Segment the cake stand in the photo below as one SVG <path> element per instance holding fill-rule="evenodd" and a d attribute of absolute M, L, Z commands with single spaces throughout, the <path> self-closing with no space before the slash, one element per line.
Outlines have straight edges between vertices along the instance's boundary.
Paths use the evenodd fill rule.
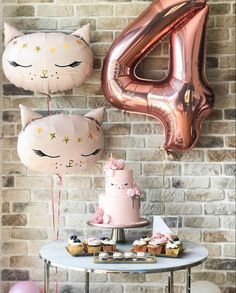
<path fill-rule="evenodd" d="M 146 219 L 144 218 L 140 218 L 140 221 L 135 223 L 133 223 L 126 225 L 117 225 L 103 224 L 99 224 L 95 223 L 92 221 L 86 222 L 89 224 L 87 225 L 105 228 L 110 228 L 112 229 L 111 238 L 113 240 L 117 243 L 125 243 L 126 241 L 124 229 L 127 228 L 135 228 L 147 226 L 147 225 L 151 223 Z"/>

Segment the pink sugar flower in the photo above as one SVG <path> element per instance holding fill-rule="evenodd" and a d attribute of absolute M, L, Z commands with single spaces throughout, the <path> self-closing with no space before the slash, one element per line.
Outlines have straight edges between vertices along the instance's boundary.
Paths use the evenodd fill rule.
<path fill-rule="evenodd" d="M 158 232 L 154 232 L 152 236 L 152 238 L 159 239 L 163 237 L 164 235 Z"/>
<path fill-rule="evenodd" d="M 134 197 L 135 195 L 134 189 L 133 188 L 129 188 L 127 191 L 127 195 L 130 197 Z"/>
<path fill-rule="evenodd" d="M 97 224 L 102 224 L 103 222 L 103 216 L 104 214 L 103 209 L 99 208 L 98 208 L 95 213 L 95 218 L 94 216 L 93 222 Z"/>
<path fill-rule="evenodd" d="M 131 197 L 140 197 L 141 195 L 141 191 L 137 185 L 134 185 L 133 188 L 129 188 L 127 191 L 127 195 Z"/>
<path fill-rule="evenodd" d="M 104 171 L 111 170 L 123 170 L 124 166 L 124 161 L 121 159 L 119 159 L 117 160 L 112 157 L 111 157 L 107 163 L 106 162 L 104 169 L 106 170 Z"/>

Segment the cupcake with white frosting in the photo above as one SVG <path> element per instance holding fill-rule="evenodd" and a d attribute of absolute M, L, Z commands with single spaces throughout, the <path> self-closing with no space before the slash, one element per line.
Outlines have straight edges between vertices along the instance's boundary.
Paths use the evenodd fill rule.
<path fill-rule="evenodd" d="M 152 239 L 147 246 L 147 249 L 149 253 L 157 254 L 157 255 L 162 253 L 162 250 L 164 246 L 162 245 L 165 245 L 161 240 L 157 239 Z"/>
<path fill-rule="evenodd" d="M 178 256 L 178 255 L 180 252 L 181 246 L 181 242 L 179 241 L 171 242 L 170 240 L 166 245 L 165 249 L 166 255 L 173 256 Z"/>
<path fill-rule="evenodd" d="M 141 239 L 139 240 L 135 240 L 132 245 L 133 249 L 133 252 L 146 252 L 147 248 L 147 244 L 145 240 Z"/>
<path fill-rule="evenodd" d="M 102 245 L 102 250 L 105 252 L 111 252 L 116 251 L 116 244 L 114 240 L 106 239 L 101 241 Z"/>
<path fill-rule="evenodd" d="M 101 241 L 97 239 L 90 239 L 92 240 L 88 240 L 87 247 L 88 253 L 93 253 L 100 252 L 102 248 L 101 243 Z"/>

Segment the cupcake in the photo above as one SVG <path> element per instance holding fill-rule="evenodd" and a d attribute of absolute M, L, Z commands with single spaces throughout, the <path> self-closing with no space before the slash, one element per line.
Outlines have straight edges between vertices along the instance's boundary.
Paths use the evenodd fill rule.
<path fill-rule="evenodd" d="M 101 241 L 102 245 L 102 250 L 105 252 L 111 252 L 116 251 L 116 243 L 112 240 L 106 239 Z"/>
<path fill-rule="evenodd" d="M 96 239 L 91 239 L 93 240 L 88 240 L 87 247 L 88 253 L 93 253 L 100 252 L 102 247 L 101 245 L 101 241 Z"/>
<path fill-rule="evenodd" d="M 168 242 L 174 243 L 175 244 L 180 247 L 180 252 L 183 251 L 183 246 L 182 242 L 177 235 L 172 234 L 168 234 L 166 237 L 170 240 Z"/>
<path fill-rule="evenodd" d="M 148 244 L 151 240 L 151 238 L 147 236 L 143 236 L 139 239 L 142 240 L 143 240 Z"/>
<path fill-rule="evenodd" d="M 166 244 L 165 251 L 166 255 L 173 256 L 178 256 L 178 255 L 180 251 L 180 244 L 178 244 L 176 240 L 176 242 L 172 242 L 170 241 Z"/>
<path fill-rule="evenodd" d="M 142 239 L 138 240 L 135 240 L 132 245 L 133 247 L 133 252 L 146 252 L 147 247 L 147 243 Z"/>
<path fill-rule="evenodd" d="M 161 247 L 161 252 L 158 254 L 162 253 L 165 253 L 165 247 L 167 243 L 169 240 L 169 238 L 164 234 L 159 233 L 155 233 L 154 235 L 153 233 L 152 240 L 159 242 L 158 243 Z"/>
<path fill-rule="evenodd" d="M 91 238 L 86 239 L 83 241 L 84 251 L 87 252 L 88 252 L 88 248 L 87 245 L 88 247 L 88 242 L 91 241 L 95 240 L 97 239 L 93 237 L 89 237 Z"/>
<path fill-rule="evenodd" d="M 71 255 L 75 255 L 81 253 L 83 253 L 83 246 L 82 242 L 78 239 L 76 235 L 71 235 L 69 240 L 68 241 L 67 248 L 69 252 Z"/>
<path fill-rule="evenodd" d="M 113 253 L 113 259 L 116 260 L 122 260 L 124 257 L 124 253 L 120 252 L 117 252 Z"/>
<path fill-rule="evenodd" d="M 158 239 L 152 239 L 147 246 L 147 249 L 149 253 L 157 254 L 161 254 L 163 250 L 163 243 Z"/>
<path fill-rule="evenodd" d="M 100 252 L 99 255 L 99 260 L 108 260 L 109 256 L 109 254 L 105 252 Z"/>

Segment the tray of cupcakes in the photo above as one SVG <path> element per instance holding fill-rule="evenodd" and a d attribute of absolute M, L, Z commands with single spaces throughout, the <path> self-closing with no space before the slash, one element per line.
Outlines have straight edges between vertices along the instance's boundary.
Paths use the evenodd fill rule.
<path fill-rule="evenodd" d="M 107 253 L 105 252 L 95 253 L 94 257 L 94 261 L 95 263 L 110 264 L 121 264 L 128 263 L 126 264 L 139 263 L 156 263 L 156 259 L 155 255 L 148 253 L 142 252 L 138 252 L 138 253 L 127 251 L 129 252 L 117 252 Z"/>
<path fill-rule="evenodd" d="M 66 249 L 72 256 L 92 256 L 96 253 L 98 253 L 102 251 L 107 253 L 111 253 L 117 251 L 115 242 L 107 237 L 103 237 L 99 239 L 95 238 L 89 238 L 82 241 L 77 237 L 78 236 L 74 234 L 69 237 L 67 244 Z"/>
<path fill-rule="evenodd" d="M 169 257 L 176 258 L 181 256 L 184 251 L 184 248 L 182 242 L 177 235 L 176 235 L 169 233 L 164 234 L 160 233 L 152 233 L 154 234 L 150 237 L 145 236 L 133 242 L 131 251 L 136 253 L 143 252 L 143 253 L 147 252 L 160 257 Z"/>

